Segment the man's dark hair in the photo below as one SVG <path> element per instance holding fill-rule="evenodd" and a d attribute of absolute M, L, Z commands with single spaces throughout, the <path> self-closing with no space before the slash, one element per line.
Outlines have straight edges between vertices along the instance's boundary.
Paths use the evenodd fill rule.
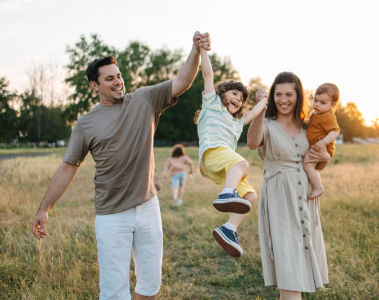
<path fill-rule="evenodd" d="M 118 65 L 117 62 L 113 56 L 109 56 L 97 59 L 96 59 L 92 62 L 89 65 L 86 71 L 86 73 L 89 83 L 90 81 L 94 81 L 99 84 L 98 79 L 99 75 L 98 68 L 102 66 L 107 65 L 113 64 Z"/>

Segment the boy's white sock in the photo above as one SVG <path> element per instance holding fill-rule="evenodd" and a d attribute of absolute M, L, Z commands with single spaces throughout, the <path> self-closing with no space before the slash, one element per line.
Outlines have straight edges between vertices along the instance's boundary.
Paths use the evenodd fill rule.
<path fill-rule="evenodd" d="M 234 190 L 234 188 L 224 188 L 221 193 L 222 194 L 229 193 L 233 194 Z"/>
<path fill-rule="evenodd" d="M 223 225 L 223 226 L 230 230 L 232 230 L 234 232 L 238 231 L 237 230 L 237 228 L 232 224 L 228 222 Z"/>

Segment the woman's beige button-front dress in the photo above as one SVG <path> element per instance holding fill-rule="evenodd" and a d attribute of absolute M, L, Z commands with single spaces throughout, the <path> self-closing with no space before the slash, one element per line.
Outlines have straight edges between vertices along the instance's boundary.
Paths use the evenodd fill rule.
<path fill-rule="evenodd" d="M 307 201 L 308 187 L 308 178 L 302 167 L 302 160 L 309 147 L 305 130 L 301 129 L 297 137 L 293 139 L 284 131 L 280 124 L 273 120 L 265 119 L 263 145 L 258 148 L 258 153 L 265 163 L 264 179 L 259 202 L 259 228 L 260 246 L 265 285 L 277 285 L 279 289 L 307 292 L 314 292 L 328 282 L 328 271 L 319 211 L 319 199 Z"/>

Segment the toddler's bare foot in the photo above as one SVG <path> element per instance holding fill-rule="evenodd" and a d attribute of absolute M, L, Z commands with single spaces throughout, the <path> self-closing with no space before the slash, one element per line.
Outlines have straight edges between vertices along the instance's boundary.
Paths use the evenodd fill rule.
<path fill-rule="evenodd" d="M 314 198 L 318 197 L 325 192 L 325 190 L 321 185 L 321 187 L 316 189 L 312 189 L 312 191 L 309 195 L 307 199 L 310 200 L 314 199 Z"/>

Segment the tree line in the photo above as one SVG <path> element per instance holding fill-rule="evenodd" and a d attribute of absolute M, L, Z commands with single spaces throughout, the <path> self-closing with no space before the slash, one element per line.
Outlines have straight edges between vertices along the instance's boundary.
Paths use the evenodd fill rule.
<path fill-rule="evenodd" d="M 6 77 L 0 77 L 0 143 L 20 142 L 40 144 L 42 142 L 49 143 L 68 139 L 70 135 L 72 126 L 79 116 L 90 110 L 90 108 L 98 103 L 98 98 L 88 85 L 85 71 L 89 63 L 100 56 L 113 55 L 119 63 L 119 67 L 122 74 L 127 92 L 132 92 L 136 89 L 144 86 L 156 84 L 174 77 L 183 63 L 185 57 L 181 50 L 171 50 L 164 48 L 153 50 L 148 46 L 138 41 L 132 41 L 122 51 L 104 43 L 97 34 L 93 34 L 88 37 L 82 35 L 77 43 L 67 47 L 66 52 L 69 57 L 69 62 L 66 67 L 67 72 L 64 80 L 70 91 L 67 96 L 66 101 L 54 101 L 58 96 L 55 91 L 56 87 L 47 85 L 54 75 L 54 70 L 49 73 L 42 69 L 35 69 L 33 73 L 29 75 L 31 84 L 23 93 L 13 92 L 9 90 L 9 82 Z M 155 136 L 155 145 L 168 145 L 178 142 L 194 142 L 198 140 L 196 127 L 193 121 L 194 112 L 201 107 L 201 95 L 203 88 L 203 82 L 200 71 L 191 88 L 181 96 L 176 106 L 171 107 L 161 116 Z M 364 120 L 357 107 L 352 101 L 345 106 L 339 105 L 336 110 L 337 120 L 344 134 L 344 141 L 351 141 L 353 137 L 379 137 L 379 120 L 375 121 L 371 127 L 364 126 Z M 233 66 L 229 58 L 222 58 L 212 53 L 211 58 L 216 81 L 231 79 L 239 80 L 239 73 Z M 247 105 L 251 108 L 255 103 L 255 92 L 264 85 L 259 77 L 251 78 L 248 84 L 250 94 Z M 245 143 L 247 127 L 239 140 Z M 312 98 L 311 91 L 306 91 L 307 98 L 310 102 Z M 46 93 L 51 97 L 50 103 L 46 103 Z"/>

